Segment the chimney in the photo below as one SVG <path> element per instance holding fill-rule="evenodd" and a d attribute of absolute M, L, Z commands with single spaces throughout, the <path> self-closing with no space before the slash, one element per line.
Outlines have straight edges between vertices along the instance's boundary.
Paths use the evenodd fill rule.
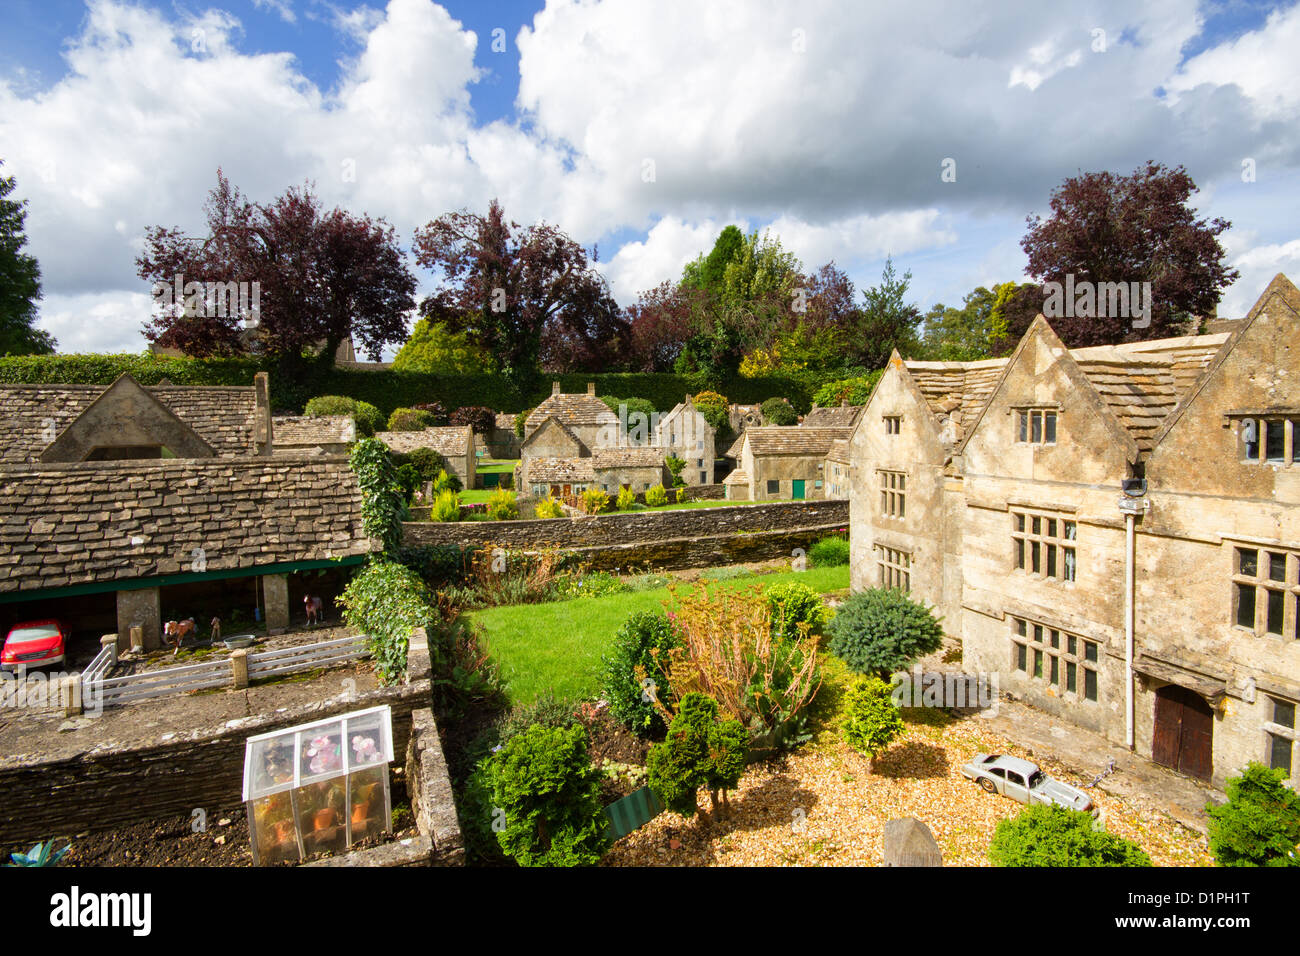
<path fill-rule="evenodd" d="M 256 409 L 254 431 L 255 453 L 260 456 L 271 456 L 273 447 L 272 419 L 269 398 L 269 375 L 265 372 L 259 372 L 255 374 L 254 384 Z"/>
<path fill-rule="evenodd" d="M 588 396 L 594 397 L 596 394 L 596 386 L 594 382 L 589 382 L 587 386 L 587 392 Z"/>
<path fill-rule="evenodd" d="M 552 396 L 558 396 L 561 392 L 561 385 L 558 380 L 553 382 Z"/>

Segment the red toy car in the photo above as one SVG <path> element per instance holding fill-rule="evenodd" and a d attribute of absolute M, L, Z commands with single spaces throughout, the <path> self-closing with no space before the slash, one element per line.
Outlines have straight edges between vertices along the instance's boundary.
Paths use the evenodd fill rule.
<path fill-rule="evenodd" d="M 0 669 L 11 670 L 19 668 L 42 667 L 63 662 L 65 658 L 67 632 L 60 622 L 51 619 L 18 623 L 10 629 L 0 652 Z"/>

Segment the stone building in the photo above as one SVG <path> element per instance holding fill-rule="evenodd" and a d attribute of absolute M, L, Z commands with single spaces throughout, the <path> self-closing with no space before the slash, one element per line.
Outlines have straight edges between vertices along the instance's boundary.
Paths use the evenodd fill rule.
<path fill-rule="evenodd" d="M 1233 332 L 1068 350 L 1040 315 L 1004 363 L 915 363 L 892 359 L 854 433 L 851 513 L 853 586 L 904 586 L 943 614 L 945 631 L 961 639 L 965 670 L 998 673 L 1002 689 L 1075 724 L 1092 729 L 1178 771 L 1220 784 L 1252 759 L 1283 768 L 1300 783 L 1295 712 L 1300 696 L 1300 385 L 1300 292 L 1279 275 Z"/>
<path fill-rule="evenodd" d="M 251 387 L 142 387 L 126 374 L 107 387 L 72 385 L 0 385 L 0 627 L 26 619 L 57 617 L 96 650 L 100 634 L 116 630 L 124 644 L 132 626 L 142 627 L 146 647 L 158 647 L 163 619 L 244 608 L 250 621 L 258 610 L 272 629 L 288 627 L 292 604 L 309 588 L 333 587 L 345 567 L 361 562 L 372 545 L 361 529 L 361 494 L 345 457 L 274 454 L 267 377 L 261 372 Z"/>
<path fill-rule="evenodd" d="M 391 451 L 407 455 L 420 448 L 428 448 L 438 453 L 445 459 L 449 473 L 455 473 L 465 489 L 474 489 L 477 481 L 476 463 L 477 449 L 476 438 L 471 425 L 430 427 L 411 431 L 391 431 L 377 432 L 375 437 L 384 443 Z"/>
<path fill-rule="evenodd" d="M 849 438 L 852 429 L 845 427 L 807 427 L 801 426 L 749 426 L 725 454 L 736 460 L 736 468 L 723 480 L 728 500 L 815 499 L 825 498 L 824 479 L 825 463 L 833 442 Z"/>
<path fill-rule="evenodd" d="M 705 485 L 714 483 L 716 449 L 714 430 L 691 401 L 691 396 L 687 395 L 684 402 L 680 403 L 659 419 L 655 443 L 664 448 L 666 452 L 684 460 L 686 464 L 681 473 L 681 477 L 688 486 Z"/>
<path fill-rule="evenodd" d="M 275 455 L 307 453 L 317 453 L 335 455 L 348 454 L 351 446 L 357 439 L 355 422 L 351 416 L 343 415 L 327 416 L 275 416 L 272 420 L 273 450 Z"/>

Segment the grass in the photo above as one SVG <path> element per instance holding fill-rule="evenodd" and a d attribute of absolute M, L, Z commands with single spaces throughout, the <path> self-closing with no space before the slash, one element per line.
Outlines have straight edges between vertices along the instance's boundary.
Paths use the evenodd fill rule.
<path fill-rule="evenodd" d="M 659 611 L 671 597 L 667 587 L 649 590 L 550 603 L 491 608 L 473 613 L 472 618 L 486 629 L 488 649 L 497 663 L 511 699 L 516 704 L 530 704 L 547 690 L 561 697 L 585 699 L 598 695 L 601 656 L 629 614 L 642 610 Z M 710 594 L 720 589 L 735 590 L 797 580 L 824 594 L 849 587 L 848 566 L 826 568 L 743 576 L 707 584 Z"/>
<path fill-rule="evenodd" d="M 519 460 L 486 460 L 476 463 L 475 469 L 476 473 L 513 473 L 515 467 L 519 464 Z"/>

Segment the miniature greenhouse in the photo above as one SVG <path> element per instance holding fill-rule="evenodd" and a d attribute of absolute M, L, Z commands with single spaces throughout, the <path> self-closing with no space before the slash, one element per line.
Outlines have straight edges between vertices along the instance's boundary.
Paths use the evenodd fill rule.
<path fill-rule="evenodd" d="M 390 707 L 379 706 L 247 738 L 242 796 L 247 810 L 254 860 L 257 865 L 281 861 L 299 861 L 316 852 L 345 850 L 362 838 L 389 831 L 391 816 L 388 764 L 394 759 Z"/>

